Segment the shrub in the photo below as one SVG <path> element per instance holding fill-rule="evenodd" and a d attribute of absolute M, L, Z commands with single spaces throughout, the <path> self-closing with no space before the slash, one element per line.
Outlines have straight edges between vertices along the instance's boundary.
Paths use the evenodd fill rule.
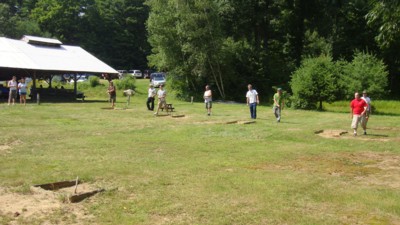
<path fill-rule="evenodd" d="M 343 84 L 345 87 L 345 93 L 346 99 L 351 99 L 356 91 L 360 92 L 367 89 L 368 94 L 374 98 L 378 99 L 382 97 L 386 94 L 385 89 L 387 85 L 388 78 L 388 73 L 386 67 L 382 60 L 377 59 L 374 55 L 368 53 L 360 52 L 355 52 L 353 61 L 345 66 L 344 73 L 342 77 Z"/>
<path fill-rule="evenodd" d="M 293 96 L 291 99 L 291 104 L 293 108 L 309 109 L 313 109 L 317 108 L 317 103 L 319 103 L 318 107 L 321 111 L 323 101 L 332 102 L 339 96 L 340 87 L 338 81 L 338 71 L 336 68 L 335 64 L 330 57 L 326 56 L 319 56 L 321 57 L 304 59 L 299 69 L 294 72 L 290 84 L 293 92 Z"/>
<path fill-rule="evenodd" d="M 95 76 L 89 76 L 89 82 L 91 87 L 95 87 L 99 85 L 100 85 L 100 81 L 99 77 Z"/>
<path fill-rule="evenodd" d="M 114 81 L 115 85 L 116 86 L 118 90 L 125 90 L 130 89 L 135 90 L 136 86 L 135 85 L 136 79 L 130 76 L 127 76 L 123 78 L 124 79 Z"/>

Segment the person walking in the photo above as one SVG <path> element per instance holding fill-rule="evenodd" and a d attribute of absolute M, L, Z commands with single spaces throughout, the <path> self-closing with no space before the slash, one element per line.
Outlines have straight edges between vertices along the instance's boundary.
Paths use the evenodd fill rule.
<path fill-rule="evenodd" d="M 371 114 L 371 99 L 369 98 L 366 90 L 364 90 L 363 93 L 363 97 L 361 97 L 368 105 L 366 110 L 365 117 L 365 126 L 364 135 L 367 135 L 366 129 L 369 118 Z"/>
<path fill-rule="evenodd" d="M 283 110 L 284 106 L 284 99 L 282 94 L 282 90 L 283 89 L 279 88 L 277 89 L 277 93 L 274 94 L 273 99 L 274 103 L 273 104 L 273 112 L 276 118 L 277 122 L 280 122 L 281 118 L 281 111 Z"/>
<path fill-rule="evenodd" d="M 154 115 L 158 115 L 159 111 L 160 108 L 164 108 L 165 110 L 166 104 L 166 94 L 167 94 L 166 90 L 163 89 L 163 85 L 160 85 L 159 88 L 158 92 L 157 90 L 158 104 L 157 110 L 154 114 Z"/>
<path fill-rule="evenodd" d="M 15 104 L 15 100 L 17 97 L 17 85 L 16 76 L 14 76 L 11 78 L 13 79 L 8 82 L 9 92 L 8 105 L 12 104 L 11 103 L 11 101 L 13 106 Z"/>
<path fill-rule="evenodd" d="M 113 81 L 109 81 L 109 86 L 107 92 L 109 95 L 109 100 L 111 103 L 111 108 L 114 109 L 116 100 L 116 89 L 113 83 Z"/>
<path fill-rule="evenodd" d="M 20 104 L 22 104 L 26 105 L 26 101 L 27 89 L 27 85 L 24 78 L 22 78 L 18 84 L 18 88 L 20 97 Z"/>
<path fill-rule="evenodd" d="M 149 85 L 148 94 L 148 98 L 146 103 L 148 110 L 153 111 L 154 111 L 154 102 L 155 98 L 154 98 L 156 95 L 156 90 L 152 84 Z"/>
<path fill-rule="evenodd" d="M 355 97 L 351 102 L 350 105 L 350 111 L 352 118 L 352 122 L 351 127 L 354 131 L 353 135 L 357 137 L 357 131 L 359 122 L 364 130 L 364 135 L 366 135 L 366 120 L 365 116 L 368 105 L 364 100 L 360 98 L 360 96 L 358 92 L 354 93 Z"/>
<path fill-rule="evenodd" d="M 256 119 L 257 115 L 256 111 L 257 105 L 258 103 L 259 105 L 259 97 L 257 91 L 254 89 L 253 89 L 251 84 L 248 84 L 248 92 L 247 90 L 246 96 L 247 106 L 249 106 L 250 111 L 250 115 L 252 119 Z"/>
<path fill-rule="evenodd" d="M 209 85 L 206 85 L 205 88 L 204 96 L 202 97 L 204 97 L 205 105 L 207 111 L 207 115 L 209 116 L 211 115 L 212 103 L 212 92 Z"/>

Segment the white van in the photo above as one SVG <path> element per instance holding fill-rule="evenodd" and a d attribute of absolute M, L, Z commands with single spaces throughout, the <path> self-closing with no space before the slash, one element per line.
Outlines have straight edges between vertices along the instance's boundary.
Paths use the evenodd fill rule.
<path fill-rule="evenodd" d="M 138 78 L 143 78 L 143 75 L 141 71 L 139 70 L 129 70 L 129 72 L 127 72 L 133 76 L 133 77 Z"/>

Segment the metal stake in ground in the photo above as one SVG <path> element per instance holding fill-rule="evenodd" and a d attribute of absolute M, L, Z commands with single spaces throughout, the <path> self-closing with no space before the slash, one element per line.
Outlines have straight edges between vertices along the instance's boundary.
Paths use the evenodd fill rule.
<path fill-rule="evenodd" d="M 77 187 L 79 182 L 79 177 L 77 176 L 75 184 L 75 188 L 74 192 L 76 195 L 77 191 Z"/>

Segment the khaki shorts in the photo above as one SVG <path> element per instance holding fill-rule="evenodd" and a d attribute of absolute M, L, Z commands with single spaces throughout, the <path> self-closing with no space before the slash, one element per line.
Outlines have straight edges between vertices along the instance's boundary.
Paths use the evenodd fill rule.
<path fill-rule="evenodd" d="M 366 119 L 365 115 L 353 115 L 353 117 L 351 127 L 352 129 L 356 129 L 358 128 L 358 124 L 360 123 L 362 128 L 366 129 Z"/>

